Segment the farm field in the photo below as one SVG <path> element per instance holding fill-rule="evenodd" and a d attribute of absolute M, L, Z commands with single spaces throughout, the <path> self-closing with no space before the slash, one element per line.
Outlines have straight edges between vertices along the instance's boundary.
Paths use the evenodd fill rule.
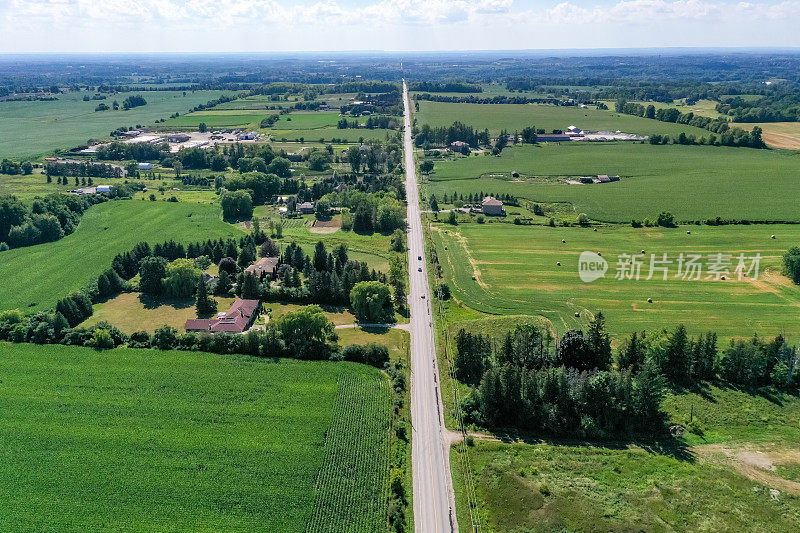
<path fill-rule="evenodd" d="M 428 193 L 441 194 L 486 192 L 507 193 L 536 202 L 565 202 L 572 205 L 576 215 L 582 211 L 597 220 L 629 223 L 631 219 L 653 218 L 663 210 L 672 212 L 678 220 L 702 220 L 715 217 L 756 220 L 800 220 L 794 199 L 800 194 L 800 155 L 792 152 L 721 147 L 604 143 L 578 144 L 563 143 L 558 145 L 512 147 L 504 150 L 500 157 L 471 156 L 436 162 L 428 186 Z M 621 175 L 621 181 L 602 185 L 571 185 L 556 177 L 598 174 Z M 520 179 L 511 179 L 513 170 L 521 174 Z"/>
<path fill-rule="evenodd" d="M 419 110 L 415 116 L 419 126 L 426 124 L 433 126 L 450 126 L 455 120 L 482 130 L 487 127 L 492 135 L 498 135 L 501 129 L 505 129 L 512 133 L 530 125 L 550 131 L 554 129 L 566 130 L 571 124 L 587 131 L 618 131 L 646 135 L 657 133 L 675 136 L 682 132 L 700 137 L 709 135 L 708 131 L 696 127 L 669 123 L 621 114 L 606 110 L 599 110 L 593 107 L 582 108 L 575 106 L 557 106 L 545 104 L 476 104 L 433 102 L 419 100 Z"/>
<path fill-rule="evenodd" d="M 671 103 L 652 101 L 645 101 L 627 100 L 628 102 L 641 104 L 645 106 L 652 105 L 657 109 L 668 108 L 678 109 L 682 113 L 694 113 L 695 115 L 706 116 L 712 118 L 718 118 L 724 115 L 716 111 L 717 102 L 713 100 L 702 99 L 691 105 L 687 105 L 684 99 Z M 614 109 L 615 101 L 603 101 L 610 109 Z M 738 126 L 749 131 L 753 127 L 747 127 L 747 125 L 740 125 Z"/>
<path fill-rule="evenodd" d="M 660 228 L 600 227 L 596 233 L 592 229 L 502 224 L 463 224 L 457 227 L 439 224 L 431 231 L 439 259 L 456 298 L 468 307 L 490 314 L 543 316 L 555 332 L 586 327 L 590 318 L 600 310 L 606 316 L 608 330 L 617 341 L 635 331 L 647 330 L 653 332 L 682 323 L 695 335 L 709 331 L 716 331 L 721 338 L 784 335 L 793 342 L 800 337 L 795 313 L 800 300 L 800 290 L 779 273 L 783 252 L 800 241 L 800 226 L 791 225 Z M 643 250 L 660 258 L 667 253 L 668 280 L 663 280 L 663 271 L 656 270 L 649 281 L 650 255 L 643 257 L 640 279 L 616 279 L 619 254 L 639 254 Z M 602 253 L 608 264 L 606 276 L 591 283 L 582 282 L 578 274 L 578 257 L 585 250 Z M 703 255 L 701 281 L 677 278 L 680 253 Z M 759 252 L 761 256 L 759 278 L 739 281 L 734 273 L 740 252 L 749 258 Z M 733 254 L 726 281 L 707 279 L 709 256 L 716 253 Z M 747 259 L 745 265 L 748 269 L 753 261 Z"/>
<path fill-rule="evenodd" d="M 767 144 L 773 147 L 777 148 L 793 150 L 800 150 L 800 122 L 773 122 L 771 123 L 741 123 L 733 125 L 746 129 L 751 129 L 755 126 L 761 127 L 763 131 L 762 137 Z"/>
<path fill-rule="evenodd" d="M 390 399 L 387 379 L 376 369 L 357 364 L 261 359 L 190 352 L 117 349 L 102 352 L 76 347 L 1 344 L 3 385 L 0 395 L 4 409 L 1 443 L 3 454 L 15 457 L 0 472 L 0 528 L 11 531 L 126 529 L 156 531 L 383 531 L 386 527 L 386 497 L 388 490 Z"/>
<path fill-rule="evenodd" d="M 267 112 L 254 114 L 254 113 L 239 111 L 232 111 L 230 112 L 196 112 L 169 119 L 159 125 L 159 130 L 182 129 L 196 129 L 200 123 L 204 123 L 210 128 L 233 127 L 248 126 L 257 127 L 261 121 L 267 114 Z"/>
<path fill-rule="evenodd" d="M 374 140 L 385 140 L 387 135 L 395 135 L 399 132 L 395 130 L 381 129 L 368 129 L 364 128 L 354 129 L 339 129 L 335 126 L 322 127 L 311 129 L 266 129 L 260 131 L 270 134 L 273 140 L 280 141 L 298 141 L 302 138 L 305 143 L 318 141 L 321 139 L 330 142 L 332 138 L 351 143 L 358 142 L 362 139 L 365 141 Z"/>
<path fill-rule="evenodd" d="M 194 299 L 177 299 L 159 298 L 140 293 L 122 293 L 111 299 L 94 305 L 94 314 L 81 324 L 82 327 L 90 327 L 100 322 L 105 321 L 110 323 L 128 335 L 137 331 L 145 331 L 151 333 L 163 325 L 167 325 L 175 328 L 180 332 L 184 332 L 185 320 L 197 318 Z M 218 303 L 218 311 L 225 311 L 233 304 L 234 298 L 213 297 Z"/>
<path fill-rule="evenodd" d="M 0 283 L 0 310 L 18 308 L 24 312 L 34 312 L 48 309 L 70 292 L 84 288 L 91 280 L 110 267 L 112 260 L 117 253 L 129 250 L 140 241 L 157 243 L 173 239 L 184 242 L 241 235 L 239 230 L 221 220 L 219 207 L 199 204 L 122 200 L 108 202 L 94 206 L 84 214 L 75 232 L 59 241 L 0 252 L 0 280 L 14 280 L 13 283 Z"/>
<path fill-rule="evenodd" d="M 227 93 L 220 91 L 201 91 L 187 92 L 185 97 L 181 91 L 148 91 L 142 93 L 148 105 L 133 108 L 127 111 L 93 111 L 99 102 L 104 102 L 110 106 L 115 99 L 121 104 L 125 97 L 141 93 L 133 92 L 111 95 L 105 100 L 87 102 L 82 100 L 85 93 L 93 96 L 94 92 L 74 92 L 62 95 L 56 101 L 0 102 L 0 157 L 19 159 L 47 153 L 57 149 L 68 148 L 86 143 L 89 138 L 104 138 L 113 130 L 122 126 L 148 125 L 161 118 L 167 118 L 174 112 L 184 113 L 196 105 L 205 103 Z"/>

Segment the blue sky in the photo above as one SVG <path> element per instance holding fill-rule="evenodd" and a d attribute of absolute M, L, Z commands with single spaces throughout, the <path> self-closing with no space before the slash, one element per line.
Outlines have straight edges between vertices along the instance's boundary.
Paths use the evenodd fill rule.
<path fill-rule="evenodd" d="M 280 0 L 0 0 L 0 53 L 37 52 L 255 52 L 313 50 L 455 50 L 680 47 L 689 46 L 749 46 L 800 47 L 800 0 L 733 1 L 729 0 L 327 0 L 296 1 Z"/>

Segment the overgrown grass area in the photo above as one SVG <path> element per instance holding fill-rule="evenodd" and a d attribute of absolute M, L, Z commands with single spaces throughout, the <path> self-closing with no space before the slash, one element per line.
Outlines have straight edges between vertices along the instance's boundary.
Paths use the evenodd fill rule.
<path fill-rule="evenodd" d="M 84 91 L 62 94 L 54 101 L 26 101 L 0 102 L 0 156 L 14 159 L 28 157 L 46 153 L 56 149 L 72 147 L 86 143 L 89 138 L 104 138 L 113 130 L 122 126 L 148 125 L 161 118 L 167 118 L 175 112 L 183 113 L 198 105 L 210 101 L 229 91 L 192 91 L 154 91 L 122 93 L 107 95 L 106 100 L 83 101 L 83 96 L 96 94 Z M 94 112 L 95 108 L 101 101 L 110 107 L 115 99 L 121 104 L 128 96 L 140 94 L 148 101 L 146 105 L 127 110 Z"/>
<path fill-rule="evenodd" d="M 405 365 L 409 353 L 410 345 L 410 334 L 406 331 L 394 328 L 387 329 L 381 328 L 359 328 L 342 328 L 335 330 L 339 336 L 339 343 L 342 347 L 351 344 L 363 345 L 374 343 L 386 345 L 389 349 L 390 358 L 394 361 L 402 361 Z"/>
<path fill-rule="evenodd" d="M 663 403 L 663 409 L 672 421 L 697 429 L 697 433 L 687 433 L 685 441 L 694 445 L 755 443 L 795 447 L 800 440 L 800 401 L 798 397 L 768 388 L 757 390 L 742 390 L 720 384 L 705 384 L 698 390 L 682 391 L 669 393 Z"/>
<path fill-rule="evenodd" d="M 715 330 L 721 338 L 777 335 L 782 332 L 792 343 L 800 337 L 800 328 L 795 317 L 800 298 L 800 289 L 778 273 L 783 252 L 800 241 L 800 225 L 698 226 L 670 229 L 663 228 L 599 227 L 597 231 L 578 227 L 519 226 L 495 223 L 487 224 L 435 225 L 432 235 L 444 273 L 455 297 L 469 307 L 491 314 L 542 316 L 551 330 L 560 334 L 569 329 L 586 327 L 590 318 L 600 310 L 606 316 L 608 330 L 618 339 L 635 331 L 647 330 L 654 332 L 683 323 L 692 335 Z M 578 267 L 579 256 L 584 251 L 600 252 L 609 264 L 605 276 L 588 284 L 580 280 Z M 701 254 L 703 263 L 700 280 L 678 278 L 678 260 L 681 254 Z M 619 254 L 639 254 L 645 249 L 639 279 L 615 279 L 618 272 L 630 273 L 629 269 L 619 270 Z M 748 258 L 761 253 L 758 280 L 745 277 L 740 281 L 734 272 L 741 252 Z M 727 279 L 707 279 L 709 255 L 730 254 Z M 667 253 L 667 279 L 663 280 L 663 271 L 657 269 L 650 280 L 650 254 L 661 260 Z M 753 261 L 747 260 L 745 265 L 748 269 Z"/>
<path fill-rule="evenodd" d="M 222 221 L 219 207 L 200 204 L 119 200 L 97 205 L 89 209 L 83 216 L 75 232 L 59 241 L 0 252 L 0 309 L 20 309 L 24 312 L 33 312 L 47 309 L 72 291 L 79 290 L 111 266 L 111 262 L 117 253 L 128 251 L 140 241 L 147 241 L 153 244 L 174 239 L 185 243 L 212 238 L 240 236 L 241 232 L 235 227 Z"/>
<path fill-rule="evenodd" d="M 608 110 L 599 110 L 594 107 L 581 108 L 577 106 L 558 106 L 546 104 L 480 104 L 436 102 L 419 100 L 419 110 L 415 115 L 418 125 L 428 124 L 432 126 L 449 126 L 458 121 L 481 130 L 488 128 L 491 135 L 497 135 L 503 128 L 511 133 L 533 126 L 550 132 L 555 129 L 566 131 L 568 127 L 573 125 L 586 131 L 618 131 L 643 135 L 664 134 L 677 137 L 680 133 L 693 134 L 697 137 L 710 136 L 708 131 L 692 126 L 662 122 L 651 119 L 616 113 Z"/>
<path fill-rule="evenodd" d="M 467 448 L 473 471 L 471 478 L 475 487 L 477 508 L 483 532 L 618 531 L 759 531 L 791 532 L 800 528 L 800 497 L 782 492 L 776 497 L 771 495 L 769 487 L 748 478 L 730 467 L 700 458 L 686 458 L 654 453 L 639 447 L 592 446 L 510 443 L 476 441 L 474 448 Z M 459 524 L 470 524 L 464 489 L 463 476 L 454 476 Z M 458 451 L 454 448 L 451 454 L 451 463 L 456 464 Z"/>
<path fill-rule="evenodd" d="M 265 116 L 266 118 L 266 112 L 257 114 L 233 111 L 226 112 L 225 111 L 212 113 L 204 112 L 196 112 L 169 119 L 160 125 L 158 129 L 196 129 L 200 123 L 204 123 L 210 128 L 235 127 L 241 127 L 246 126 L 257 127 Z"/>
<path fill-rule="evenodd" d="M 597 220 L 627 223 L 632 219 L 654 218 L 661 211 L 670 211 L 681 220 L 700 220 L 717 217 L 732 219 L 800 221 L 795 199 L 800 193 L 800 155 L 792 152 L 723 147 L 613 143 L 585 143 L 571 142 L 558 145 L 524 146 L 506 148 L 499 157 L 471 156 L 436 162 L 427 190 L 439 196 L 456 192 L 463 194 L 485 192 L 506 193 L 537 202 L 563 202 L 571 204 L 576 214 L 582 212 Z M 590 176 L 599 174 L 620 175 L 621 181 L 605 184 L 575 185 L 565 182 L 564 176 Z M 522 175 L 518 178 L 511 178 L 514 171 Z"/>
<path fill-rule="evenodd" d="M 144 331 L 152 333 L 161 326 L 166 325 L 173 327 L 183 333 L 186 320 L 197 318 L 194 298 L 182 299 L 175 299 L 155 297 L 141 293 L 122 293 L 117 296 L 106 301 L 94 305 L 94 314 L 81 324 L 82 327 L 90 327 L 105 320 L 128 335 L 137 331 Z M 218 303 L 218 311 L 226 311 L 233 304 L 234 298 L 213 297 Z"/>
<path fill-rule="evenodd" d="M 390 413 L 390 396 L 386 378 L 376 369 L 356 364 L 262 359 L 189 352 L 118 349 L 102 352 L 77 347 L 0 344 L 0 372 L 3 376 L 0 452 L 6 458 L 0 471 L 0 528 L 6 531 L 80 530 L 121 529 L 157 531 L 305 531 L 315 523 L 338 524 L 336 531 L 385 531 Z"/>

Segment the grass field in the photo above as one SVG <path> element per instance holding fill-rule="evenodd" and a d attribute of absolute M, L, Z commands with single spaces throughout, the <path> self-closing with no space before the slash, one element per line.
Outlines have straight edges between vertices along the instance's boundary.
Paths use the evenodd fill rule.
<path fill-rule="evenodd" d="M 33 312 L 47 309 L 72 291 L 84 288 L 91 280 L 110 267 L 112 259 L 117 253 L 127 251 L 140 241 L 157 243 L 173 239 L 184 242 L 240 235 L 239 230 L 221 220 L 219 208 L 211 205 L 126 200 L 109 202 L 92 207 L 84 214 L 76 232 L 55 242 L 0 252 L 0 305 L 0 309 L 18 308 L 26 312 Z"/>
<path fill-rule="evenodd" d="M 432 234 L 444 272 L 456 298 L 468 306 L 485 313 L 507 315 L 535 315 L 545 317 L 556 332 L 586 326 L 592 314 L 603 311 L 609 331 L 617 336 L 643 330 L 654 331 L 684 323 L 692 335 L 714 330 L 722 337 L 748 337 L 755 333 L 772 336 L 782 333 L 795 343 L 800 337 L 800 327 L 796 319 L 796 310 L 800 302 L 800 289 L 777 273 L 784 250 L 800 242 L 800 227 L 792 225 L 707 227 L 696 226 L 674 229 L 636 229 L 628 227 L 601 227 L 597 232 L 581 228 L 552 228 L 544 226 L 516 226 L 509 224 L 463 224 L 457 227 L 442 224 L 435 227 Z M 671 262 L 666 281 L 659 270 L 649 281 L 650 255 L 644 256 L 640 279 L 616 280 L 618 254 L 639 254 L 642 249 L 660 259 L 663 252 Z M 578 257 L 585 250 L 600 252 L 610 265 L 606 276 L 591 283 L 583 283 L 578 276 Z M 696 281 L 677 278 L 679 253 L 703 255 L 702 280 Z M 758 280 L 737 281 L 734 272 L 741 251 L 749 257 L 758 252 L 762 255 Z M 726 281 L 704 280 L 708 274 L 706 259 L 713 253 L 734 254 Z"/>
<path fill-rule="evenodd" d="M 572 205 L 576 213 L 585 212 L 592 218 L 605 221 L 628 222 L 633 218 L 653 218 L 662 210 L 669 210 L 680 220 L 700 220 L 716 217 L 757 220 L 800 220 L 794 199 L 800 194 L 800 155 L 792 152 L 719 147 L 607 143 L 579 144 L 564 143 L 560 145 L 524 146 L 505 149 L 500 157 L 472 156 L 436 162 L 428 190 L 436 194 L 459 192 L 463 194 L 485 192 L 508 193 L 537 202 L 565 202 Z M 599 185 L 569 185 L 562 177 L 618 173 L 623 178 L 618 182 Z M 522 177 L 512 180 L 511 171 L 518 171 Z"/>
<path fill-rule="evenodd" d="M 262 131 L 269 134 L 274 140 L 279 141 L 285 139 L 288 141 L 298 141 L 302 138 L 304 142 L 314 142 L 320 139 L 324 139 L 329 142 L 334 138 L 353 143 L 362 139 L 366 141 L 371 140 L 385 140 L 387 135 L 395 135 L 399 132 L 395 130 L 379 129 L 338 129 L 335 125 L 333 126 L 310 129 L 267 129 Z"/>
<path fill-rule="evenodd" d="M 266 112 L 257 114 L 242 112 L 231 111 L 229 112 L 217 112 L 213 113 L 205 112 L 197 112 L 179 116 L 168 120 L 160 125 L 159 129 L 165 130 L 174 129 L 196 129 L 200 123 L 204 123 L 210 128 L 234 127 L 247 126 L 258 127 L 262 119 L 266 116 Z"/>
<path fill-rule="evenodd" d="M 124 530 L 171 531 L 383 531 L 386 527 L 390 401 L 387 379 L 373 368 L 346 363 L 279 361 L 199 353 L 119 349 L 103 352 L 74 347 L 1 344 L 3 385 L 0 395 L 4 414 L 0 422 L 0 452 L 5 457 L 0 474 L 0 528 L 5 531 Z"/>
<path fill-rule="evenodd" d="M 474 473 L 471 477 L 475 488 L 482 531 L 490 532 L 613 531 L 718 531 L 722 532 L 755 531 L 791 532 L 800 529 L 800 497 L 783 491 L 776 497 L 770 495 L 770 486 L 750 479 L 731 466 L 711 458 L 697 457 L 687 460 L 652 453 L 639 447 L 582 446 L 488 442 L 476 442 L 474 448 L 468 448 Z M 470 523 L 465 501 L 463 476 L 454 468 L 454 475 L 459 523 L 463 526 Z M 455 464 L 459 452 L 452 449 L 450 462 Z"/>
<path fill-rule="evenodd" d="M 511 133 L 521 130 L 525 127 L 532 126 L 550 131 L 554 129 L 566 130 L 569 126 L 573 125 L 587 131 L 618 131 L 646 135 L 657 133 L 675 136 L 682 132 L 700 137 L 709 135 L 708 131 L 690 126 L 663 122 L 591 108 L 584 109 L 574 106 L 556 106 L 544 104 L 472 104 L 419 101 L 420 110 L 415 115 L 418 125 L 427 124 L 434 126 L 448 126 L 457 120 L 481 130 L 487 127 L 492 135 L 497 135 L 503 128 Z"/>
<path fill-rule="evenodd" d="M 46 153 L 56 149 L 73 147 L 85 143 L 91 138 L 104 138 L 113 130 L 122 126 L 148 125 L 161 118 L 167 118 L 174 112 L 185 112 L 199 104 L 203 104 L 226 93 L 219 91 L 200 91 L 188 92 L 185 97 L 181 91 L 149 91 L 140 93 L 119 93 L 101 101 L 82 101 L 83 95 L 92 93 L 80 92 L 61 95 L 57 101 L 9 102 L 0 102 L 0 157 L 19 159 Z M 94 110 L 98 103 L 103 102 L 110 106 L 115 99 L 121 104 L 125 97 L 142 93 L 148 104 L 128 110 L 96 112 Z"/>
<path fill-rule="evenodd" d="M 195 303 L 194 299 L 178 299 L 156 298 L 140 293 L 123 293 L 113 298 L 94 305 L 94 314 L 81 324 L 82 327 L 89 327 L 103 321 L 109 322 L 126 334 L 130 334 L 137 331 L 146 331 L 151 333 L 163 325 L 169 325 L 183 333 L 186 320 L 197 318 Z M 227 298 L 213 297 L 218 301 L 218 311 L 225 311 L 233 304 L 234 298 Z"/>

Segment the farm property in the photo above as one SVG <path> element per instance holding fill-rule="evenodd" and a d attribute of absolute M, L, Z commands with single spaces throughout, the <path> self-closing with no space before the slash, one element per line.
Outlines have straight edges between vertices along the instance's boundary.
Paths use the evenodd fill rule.
<path fill-rule="evenodd" d="M 207 102 L 227 93 L 220 91 L 190 91 L 185 96 L 180 91 L 148 91 L 143 93 L 148 104 L 125 111 L 93 111 L 100 101 L 110 106 L 115 99 L 121 102 L 128 96 L 139 94 L 135 92 L 108 95 L 107 100 L 95 101 L 83 101 L 83 96 L 90 93 L 84 91 L 62 95 L 56 101 L 22 101 L 0 102 L 0 157 L 26 157 L 45 153 L 55 149 L 86 143 L 87 139 L 107 136 L 110 131 L 122 126 L 130 127 L 139 124 L 148 124 L 177 112 L 186 112 L 193 107 Z"/>
<path fill-rule="evenodd" d="M 0 422 L 4 453 L 14 457 L 0 472 L 0 528 L 7 531 L 128 529 L 155 531 L 321 531 L 317 523 L 336 531 L 372 532 L 386 529 L 390 400 L 387 378 L 371 367 L 346 363 L 278 361 L 190 352 L 157 352 L 146 350 L 118 349 L 102 352 L 77 347 L 0 344 L 3 387 L 0 393 L 4 414 Z"/>
<path fill-rule="evenodd" d="M 184 242 L 241 235 L 237 228 L 221 220 L 218 206 L 200 204 L 122 200 L 108 202 L 91 207 L 83 216 L 77 230 L 59 241 L 0 252 L 0 280 L 14 280 L 14 283 L 0 282 L 0 310 L 17 308 L 31 312 L 47 309 L 71 291 L 83 289 L 89 282 L 111 266 L 111 262 L 117 253 L 128 251 L 140 241 L 147 241 L 154 244 L 173 239 Z"/>
<path fill-rule="evenodd" d="M 615 113 L 607 110 L 599 110 L 593 107 L 582 108 L 575 106 L 558 106 L 546 104 L 476 104 L 433 102 L 420 100 L 416 118 L 419 125 L 426 124 L 433 126 L 448 126 L 458 121 L 482 130 L 487 127 L 492 135 L 497 135 L 502 128 L 512 133 L 517 130 L 532 126 L 550 131 L 554 129 L 566 130 L 570 125 L 574 125 L 586 131 L 618 131 L 646 135 L 657 133 L 675 136 L 682 132 L 700 137 L 709 135 L 708 131 L 692 126 L 661 122 L 655 120 Z"/>
<path fill-rule="evenodd" d="M 435 227 L 432 234 L 446 278 L 452 280 L 454 295 L 467 306 L 490 314 L 539 315 L 547 318 L 556 332 L 586 327 L 589 319 L 600 310 L 606 316 L 609 331 L 616 336 L 644 330 L 657 331 L 666 326 L 684 322 L 694 334 L 714 330 L 722 337 L 747 337 L 755 333 L 774 336 L 781 333 L 792 339 L 800 338 L 800 327 L 796 319 L 796 310 L 800 302 L 800 290 L 779 274 L 781 256 L 785 250 L 800 241 L 800 227 L 794 225 L 709 227 L 692 225 L 690 236 L 682 229 L 636 229 L 628 227 L 600 227 L 596 233 L 590 229 L 500 224 L 463 224 L 457 227 L 442 225 Z M 733 254 L 736 258 L 741 251 L 749 257 L 758 252 L 762 255 L 758 280 L 738 281 L 733 271 L 736 265 L 735 259 L 726 280 L 704 280 L 708 273 L 705 269 L 699 281 L 676 279 L 678 254 Z M 619 254 L 638 254 L 643 250 L 661 257 L 665 252 L 672 263 L 666 281 L 659 270 L 649 281 L 650 255 L 645 256 L 640 279 L 614 280 Z M 610 265 L 606 276 L 591 283 L 582 282 L 578 274 L 578 255 L 587 250 L 601 253 Z"/>
<path fill-rule="evenodd" d="M 583 211 L 596 220 L 630 223 L 631 219 L 653 217 L 663 210 L 671 211 L 679 220 L 702 220 L 715 217 L 756 220 L 800 220 L 795 200 L 800 194 L 800 154 L 789 152 L 719 147 L 606 143 L 566 143 L 559 145 L 513 147 L 505 149 L 499 157 L 471 156 L 436 162 L 428 190 L 438 196 L 455 192 L 466 194 L 487 191 L 510 194 L 536 202 L 564 202 L 572 204 L 576 214 Z M 623 178 L 619 182 L 597 186 L 570 185 L 558 177 L 617 173 Z M 521 178 L 511 179 L 512 171 L 520 172 Z"/>

